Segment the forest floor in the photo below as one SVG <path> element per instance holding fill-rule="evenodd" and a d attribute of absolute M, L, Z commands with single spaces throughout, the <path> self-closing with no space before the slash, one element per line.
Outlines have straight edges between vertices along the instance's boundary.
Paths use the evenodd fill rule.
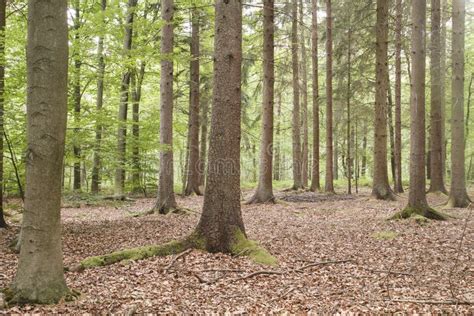
<path fill-rule="evenodd" d="M 249 238 L 257 240 L 279 259 L 279 267 L 259 266 L 246 258 L 192 251 L 170 265 L 175 257 L 159 257 L 78 272 L 66 272 L 68 286 L 82 293 L 77 301 L 50 306 L 33 306 L 13 307 L 0 313 L 121 313 L 128 314 L 148 312 L 165 313 L 224 313 L 281 313 L 420 312 L 474 313 L 474 305 L 464 305 L 459 303 L 474 302 L 474 223 L 470 209 L 443 209 L 455 218 L 448 221 L 420 223 L 414 220 L 386 221 L 389 217 L 406 205 L 407 196 L 402 194 L 396 202 L 381 202 L 370 198 L 369 191 L 365 190 L 357 196 L 278 192 L 280 203 L 273 205 L 244 205 L 242 210 Z M 135 202 L 64 208 L 62 212 L 64 227 L 63 241 L 65 266 L 71 267 L 87 256 L 106 254 L 118 249 L 161 243 L 187 236 L 197 224 L 203 201 L 202 197 L 178 198 L 179 204 L 196 212 L 188 215 L 156 215 L 133 217 L 138 213 L 151 209 L 154 199 L 140 199 Z M 7 248 L 8 243 L 18 231 L 18 227 L 0 231 L 0 289 L 8 286 L 13 279 L 18 257 Z M 430 204 L 440 209 L 445 197 L 429 196 Z M 264 271 L 274 271 L 280 274 L 262 274 L 246 278 L 250 273 Z M 306 266 L 312 263 L 326 263 L 310 267 Z"/>

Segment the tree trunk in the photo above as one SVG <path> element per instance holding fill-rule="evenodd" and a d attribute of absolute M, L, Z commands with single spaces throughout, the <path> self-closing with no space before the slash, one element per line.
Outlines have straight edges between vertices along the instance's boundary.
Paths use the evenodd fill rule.
<path fill-rule="evenodd" d="M 293 156 L 293 190 L 298 190 L 303 188 L 302 177 L 302 155 L 301 151 L 300 126 L 301 122 L 300 117 L 299 74 L 298 45 L 298 0 L 292 0 L 292 31 L 291 35 L 292 63 L 293 85 L 293 99 L 292 132 L 293 142 L 292 146 Z"/>
<path fill-rule="evenodd" d="M 390 81 L 389 73 L 387 71 L 388 78 L 387 85 L 388 97 L 387 101 L 388 103 L 388 107 L 387 112 L 389 137 L 390 151 L 390 160 L 391 168 L 390 168 L 393 181 L 395 182 L 396 174 L 395 150 L 395 133 L 393 121 L 393 106 L 392 91 Z"/>
<path fill-rule="evenodd" d="M 401 61 L 402 39 L 402 23 L 403 11 L 402 0 L 396 0 L 396 40 L 395 38 L 396 45 L 395 70 L 396 68 L 395 91 L 395 146 L 394 150 L 395 154 L 395 165 L 396 173 L 394 181 L 394 189 L 395 193 L 403 193 L 402 174 L 402 149 L 401 126 L 401 84 L 402 74 Z"/>
<path fill-rule="evenodd" d="M 313 79 L 313 94 L 312 98 L 313 106 L 313 141 L 312 174 L 311 191 L 315 192 L 321 190 L 320 183 L 320 134 L 319 119 L 320 121 L 319 112 L 319 84 L 318 49 L 318 45 L 317 8 L 318 10 L 317 0 L 312 0 L 312 30 L 311 34 L 312 38 L 312 59 L 313 73 L 312 71 Z"/>
<path fill-rule="evenodd" d="M 280 92 L 278 96 L 277 119 L 275 136 L 276 140 L 275 153 L 274 152 L 275 157 L 274 170 L 274 177 L 273 175 L 274 180 L 278 181 L 282 180 L 281 171 L 281 163 L 282 159 L 281 146 L 281 127 L 282 105 L 282 93 Z"/>
<path fill-rule="evenodd" d="M 302 151 L 301 162 L 302 182 L 302 186 L 306 188 L 308 187 L 309 159 L 309 147 L 308 114 L 308 86 L 307 63 L 306 45 L 305 34 L 305 29 L 303 26 L 300 31 L 301 61 L 302 85 L 301 84 L 302 90 L 303 99 L 302 106 L 302 118 L 303 138 Z M 304 19 L 304 5 L 303 0 L 299 0 L 299 9 L 300 23 L 303 23 Z"/>
<path fill-rule="evenodd" d="M 447 155 L 446 148 L 447 144 L 446 135 L 446 76 L 442 76 L 441 84 L 440 88 L 441 98 L 441 112 L 442 118 L 441 122 L 442 126 L 441 128 L 442 148 L 442 170 L 443 178 L 446 178 L 446 163 Z M 448 0 L 442 0 L 441 22 L 440 39 L 440 68 L 442 74 L 447 73 L 446 56 L 446 26 L 451 16 L 448 13 Z"/>
<path fill-rule="evenodd" d="M 201 196 L 201 192 L 199 188 L 199 115 L 200 93 L 200 51 L 199 47 L 200 43 L 199 30 L 200 19 L 198 9 L 194 8 L 192 12 L 192 33 L 191 42 L 190 87 L 189 123 L 188 140 L 188 152 L 189 158 L 187 161 L 187 181 L 184 193 L 188 196 L 194 193 Z"/>
<path fill-rule="evenodd" d="M 75 15 L 73 20 L 74 38 L 74 43 L 73 47 L 74 53 L 73 91 L 74 113 L 74 119 L 76 127 L 74 131 L 73 154 L 74 152 L 74 170 L 73 191 L 81 191 L 81 154 L 80 139 L 79 132 L 80 134 L 81 103 L 81 64 L 82 64 L 80 51 L 81 47 L 81 43 L 80 30 L 81 26 L 80 7 L 80 2 L 76 0 L 74 2 L 74 7 Z"/>
<path fill-rule="evenodd" d="M 387 165 L 387 95 L 388 73 L 388 59 L 387 55 L 388 37 L 388 12 L 389 14 L 388 0 L 377 0 L 377 19 L 376 32 L 377 36 L 376 45 L 376 87 L 375 106 L 374 129 L 374 170 L 372 194 L 376 199 L 387 200 L 394 200 L 394 195 L 389 183 Z"/>
<path fill-rule="evenodd" d="M 362 159 L 361 164 L 362 162 L 361 171 L 361 176 L 365 178 L 366 177 L 367 169 L 367 141 L 368 143 L 367 136 L 366 136 L 368 132 L 367 129 L 367 125 L 366 121 L 364 121 L 363 126 L 363 132 L 362 149 Z"/>
<path fill-rule="evenodd" d="M 351 25 L 349 25 L 348 36 L 348 44 L 347 61 L 348 65 L 347 74 L 347 90 L 346 94 L 347 98 L 347 132 L 347 175 L 348 182 L 347 191 L 348 194 L 352 194 L 352 176 L 351 143 L 351 84 L 351 50 L 352 32 Z"/>
<path fill-rule="evenodd" d="M 61 201 L 61 185 L 67 114 L 68 37 L 67 14 L 67 0 L 48 2 L 36 0 L 30 0 L 28 4 L 27 75 L 28 79 L 27 108 L 27 156 L 26 172 L 27 186 L 22 228 L 22 243 L 17 272 L 12 288 L 11 302 L 24 304 L 31 303 L 51 304 L 59 302 L 69 293 L 65 280 L 62 254 L 60 213 Z"/>
<path fill-rule="evenodd" d="M 326 109 L 326 168 L 325 187 L 325 191 L 329 193 L 334 193 L 333 177 L 333 92 L 332 79 L 333 75 L 332 62 L 333 47 L 332 38 L 332 19 L 331 0 L 326 0 L 327 27 L 326 42 L 327 65 L 326 66 L 326 96 L 327 100 Z"/>
<path fill-rule="evenodd" d="M 241 213 L 240 194 L 240 157 L 241 117 L 241 75 L 242 53 L 242 11 L 241 2 L 237 0 L 217 0 L 215 11 L 214 76 L 213 103 L 209 154 L 206 186 L 202 216 L 197 227 L 197 233 L 204 238 L 206 249 L 211 252 L 219 252 L 230 253 L 237 234 L 246 234 Z"/>
<path fill-rule="evenodd" d="M 98 60 L 97 83 L 97 90 L 96 111 L 98 116 L 96 120 L 96 143 L 94 147 L 94 153 L 91 186 L 91 192 L 94 194 L 98 194 L 100 190 L 101 180 L 101 149 L 103 129 L 100 116 L 102 112 L 103 103 L 105 66 L 104 47 L 104 35 L 102 31 L 99 37 L 97 53 Z M 102 28 L 105 27 L 105 12 L 107 5 L 107 0 L 101 0 Z"/>
<path fill-rule="evenodd" d="M 208 128 L 209 117 L 208 112 L 208 101 L 207 99 L 202 103 L 201 110 L 201 130 L 200 147 L 199 160 L 200 158 L 199 167 L 199 186 L 200 192 L 204 192 L 205 180 L 206 161 L 207 155 Z"/>
<path fill-rule="evenodd" d="M 4 175 L 4 128 L 5 130 L 4 121 L 5 82 L 5 40 L 6 18 L 6 0 L 0 0 L 0 62 L 0 83 L 0 228 L 5 228 L 8 226 L 4 218 L 3 199 Z"/>
<path fill-rule="evenodd" d="M 146 63 L 142 61 L 140 65 L 140 69 L 138 74 L 133 73 L 131 77 L 132 111 L 132 118 L 133 122 L 132 129 L 132 163 L 133 167 L 132 178 L 132 190 L 134 193 L 138 193 L 142 191 L 141 180 L 140 173 L 141 175 L 140 154 L 140 106 L 142 91 L 142 87 L 145 74 L 146 67 Z"/>
<path fill-rule="evenodd" d="M 173 151 L 173 60 L 172 56 L 173 52 L 174 36 L 173 23 L 174 7 L 173 0 L 162 0 L 162 18 L 165 23 L 162 28 L 161 47 L 161 53 L 163 57 L 161 62 L 160 101 L 160 144 L 162 148 L 160 152 L 160 169 L 159 176 L 158 195 L 154 210 L 161 214 L 165 214 L 177 208 L 174 191 L 174 174 Z"/>
<path fill-rule="evenodd" d="M 130 66 L 126 65 L 125 70 L 122 76 L 120 91 L 120 101 L 118 117 L 117 149 L 118 168 L 116 168 L 115 181 L 115 196 L 122 199 L 124 195 L 125 177 L 126 151 L 126 126 L 129 97 L 129 90 L 131 75 L 131 71 Z M 125 27 L 124 46 L 123 45 L 124 55 L 128 61 L 130 57 L 130 53 L 132 46 L 134 12 L 138 0 L 128 0 L 128 10 Z"/>
<path fill-rule="evenodd" d="M 264 75 L 263 84 L 262 109 L 262 128 L 260 154 L 259 182 L 257 189 L 253 197 L 248 203 L 258 203 L 275 202 L 275 198 L 273 194 L 272 180 L 273 164 L 273 135 L 274 119 L 273 115 L 274 107 L 274 84 L 275 80 L 274 67 L 274 0 L 264 0 L 263 14 L 264 18 L 263 68 Z"/>
<path fill-rule="evenodd" d="M 443 133 L 442 129 L 444 124 L 441 122 L 444 120 L 441 101 L 441 80 L 442 82 L 440 47 L 440 33 L 441 13 L 440 0 L 431 0 L 431 45 L 430 49 L 431 55 L 430 59 L 431 87 L 431 101 L 430 124 L 430 155 L 429 159 L 430 179 L 430 187 L 429 191 L 434 193 L 439 192 L 448 194 L 444 184 L 443 165 Z"/>
<path fill-rule="evenodd" d="M 452 51 L 452 63 L 453 67 L 452 80 L 452 145 L 451 164 L 452 162 L 451 190 L 448 203 L 452 207 L 467 207 L 470 201 L 466 189 L 465 171 L 464 120 L 464 71 L 465 25 L 465 0 L 453 0 Z"/>

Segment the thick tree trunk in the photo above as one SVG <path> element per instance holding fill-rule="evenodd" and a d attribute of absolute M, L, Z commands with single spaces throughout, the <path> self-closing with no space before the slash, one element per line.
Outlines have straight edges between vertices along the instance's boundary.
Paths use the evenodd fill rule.
<path fill-rule="evenodd" d="M 396 74 L 395 83 L 395 146 L 394 150 L 395 154 L 395 166 L 396 172 L 394 182 L 394 189 L 395 193 L 403 193 L 402 174 L 402 149 L 401 126 L 401 84 L 402 74 L 401 61 L 402 39 L 402 23 L 403 11 L 402 0 L 396 0 L 396 35 L 395 44 L 396 42 L 395 63 Z"/>
<path fill-rule="evenodd" d="M 115 196 L 118 198 L 123 198 L 124 194 L 125 180 L 126 148 L 126 133 L 127 129 L 126 126 L 129 98 L 129 90 L 131 75 L 131 68 L 126 64 L 125 70 L 122 76 L 120 91 L 120 102 L 118 116 L 117 148 L 117 157 L 118 167 L 116 168 L 115 181 Z M 128 12 L 126 20 L 125 29 L 124 44 L 123 48 L 125 57 L 130 59 L 130 51 L 132 47 L 133 31 L 133 23 L 136 5 L 138 0 L 128 0 Z"/>
<path fill-rule="evenodd" d="M 73 20 L 74 38 L 74 42 L 73 46 L 74 52 L 73 92 L 74 114 L 74 119 L 76 127 L 74 130 L 75 134 L 73 147 L 74 161 L 74 170 L 73 191 L 81 191 L 81 148 L 79 143 L 80 139 L 78 135 L 80 131 L 81 103 L 81 66 L 82 64 L 80 51 L 81 47 L 80 27 L 81 29 L 80 5 L 79 0 L 74 0 L 74 7 L 75 15 Z"/>
<path fill-rule="evenodd" d="M 138 193 L 142 191 L 141 179 L 140 148 L 140 106 L 142 91 L 142 87 L 145 74 L 146 67 L 146 63 L 142 61 L 140 65 L 140 69 L 138 74 L 133 73 L 131 78 L 132 110 L 132 119 L 133 123 L 132 128 L 132 163 L 133 167 L 132 178 L 132 190 L 134 193 Z"/>
<path fill-rule="evenodd" d="M 303 26 L 300 31 L 301 60 L 301 75 L 302 73 L 301 91 L 303 98 L 301 106 L 302 121 L 301 125 L 303 129 L 303 137 L 301 162 L 302 182 L 302 186 L 306 188 L 308 187 L 309 159 L 309 146 L 308 113 L 308 86 L 307 63 L 306 45 L 305 34 L 305 29 Z M 304 2 L 301 0 L 299 0 L 299 20 L 302 24 L 304 20 Z"/>
<path fill-rule="evenodd" d="M 298 43 L 298 0 L 292 0 L 292 24 L 291 41 L 292 63 L 293 85 L 293 103 L 292 126 L 292 134 L 293 142 L 292 146 L 293 156 L 293 190 L 298 190 L 303 188 L 302 177 L 302 170 L 301 135 L 300 126 L 301 122 L 300 117 L 300 100 L 299 77 Z"/>
<path fill-rule="evenodd" d="M 4 121 L 4 111 L 5 91 L 4 93 L 5 85 L 5 40 L 6 18 L 6 0 L 0 0 L 0 67 L 0 228 L 5 228 L 8 226 L 4 218 L 3 199 L 4 175 L 4 128 L 5 130 Z"/>
<path fill-rule="evenodd" d="M 262 110 L 262 132 L 261 137 L 259 179 L 257 190 L 249 203 L 258 203 L 275 202 L 275 198 L 273 194 L 272 180 L 273 164 L 273 136 L 274 118 L 273 114 L 274 108 L 274 84 L 275 80 L 274 67 L 274 0 L 264 0 L 263 17 L 264 15 L 264 32 L 263 55 L 263 70 L 264 74 L 263 85 Z"/>
<path fill-rule="evenodd" d="M 246 235 L 241 213 L 240 194 L 240 161 L 241 111 L 241 74 L 242 52 L 242 3 L 237 0 L 216 0 L 216 7 L 215 25 L 214 82 L 212 117 L 208 166 L 203 210 L 201 218 L 197 228 L 197 233 L 205 239 L 205 246 L 208 251 L 231 253 L 233 244 L 237 235 Z"/>
<path fill-rule="evenodd" d="M 28 4 L 28 24 L 27 75 L 28 79 L 27 108 L 27 167 L 26 172 L 27 186 L 22 228 L 22 241 L 17 273 L 11 289 L 12 294 L 11 303 L 37 303 L 48 304 L 57 303 L 69 293 L 65 280 L 62 254 L 60 213 L 61 199 L 61 186 L 67 115 L 68 34 L 67 17 L 67 0 L 48 2 L 36 0 L 30 0 Z"/>
<path fill-rule="evenodd" d="M 163 148 L 160 152 L 160 166 L 158 190 L 158 195 L 154 210 L 162 214 L 166 214 L 172 210 L 177 208 L 174 191 L 174 174 L 173 151 L 173 60 L 172 56 L 174 41 L 174 32 L 173 23 L 174 7 L 173 0 L 162 0 L 162 18 L 165 24 L 163 24 L 161 42 L 161 53 L 163 57 L 161 62 L 160 101 L 160 144 Z"/>
<path fill-rule="evenodd" d="M 200 87 L 200 51 L 199 47 L 200 43 L 199 30 L 200 19 L 198 9 L 193 9 L 192 16 L 191 58 L 190 71 L 190 93 L 189 116 L 188 145 L 188 153 L 189 157 L 187 161 L 187 181 L 184 193 L 188 196 L 194 193 L 201 196 L 201 192 L 199 188 L 199 121 Z"/>
<path fill-rule="evenodd" d="M 429 169 L 430 187 L 429 191 L 434 193 L 439 192 L 448 194 L 444 184 L 443 165 L 443 133 L 442 129 L 444 124 L 441 122 L 444 120 L 441 101 L 441 82 L 442 80 L 440 48 L 440 33 L 441 13 L 440 0 L 431 0 L 431 55 L 430 59 L 431 87 L 431 101 L 430 124 L 430 146 Z"/>
<path fill-rule="evenodd" d="M 333 172 L 333 92 L 332 79 L 333 75 L 332 62 L 333 47 L 332 38 L 332 19 L 331 0 L 326 0 L 327 28 L 326 41 L 326 52 L 327 56 L 326 63 L 326 96 L 327 100 L 326 109 L 326 165 L 325 188 L 325 192 L 334 193 L 334 188 L 333 181 L 334 177 Z"/>
<path fill-rule="evenodd" d="M 464 126 L 464 73 L 465 23 L 465 0 L 453 0 L 453 15 L 452 19 L 453 23 L 452 28 L 453 32 L 452 37 L 452 63 L 453 67 L 452 76 L 452 124 L 451 128 L 452 134 L 452 148 L 451 161 L 452 165 L 451 186 L 451 191 L 449 197 L 448 205 L 452 207 L 468 207 L 470 200 L 466 191 L 465 168 L 465 150 L 464 139 L 465 135 Z"/>
<path fill-rule="evenodd" d="M 93 166 L 91 184 L 91 192 L 94 194 L 98 194 L 100 190 L 101 180 L 101 149 L 103 129 L 101 122 L 100 115 L 102 111 L 103 104 L 105 67 L 104 46 L 104 36 L 102 32 L 99 37 L 97 53 L 98 60 L 97 81 L 97 89 L 96 110 L 98 117 L 96 121 L 96 136 L 95 134 L 96 142 L 94 150 Z M 105 27 L 105 12 L 107 5 L 107 0 L 101 0 L 101 5 L 102 23 L 101 27 Z"/>
<path fill-rule="evenodd" d="M 312 26 L 311 30 L 312 42 L 312 62 L 313 70 L 312 74 L 313 86 L 313 94 L 312 98 L 313 106 L 313 146 L 312 169 L 312 174 L 311 191 L 315 192 L 321 190 L 320 183 L 320 131 L 319 122 L 320 118 L 319 115 L 319 85 L 318 46 L 317 8 L 318 10 L 317 0 L 312 0 Z"/>
<path fill-rule="evenodd" d="M 389 14 L 388 0 L 377 0 L 377 19 L 376 32 L 377 36 L 376 45 L 376 87 L 375 106 L 374 129 L 374 171 L 372 192 L 372 196 L 377 199 L 386 200 L 394 200 L 394 195 L 389 183 L 387 165 L 387 95 L 388 73 L 388 59 L 387 55 L 388 37 L 388 12 Z"/>

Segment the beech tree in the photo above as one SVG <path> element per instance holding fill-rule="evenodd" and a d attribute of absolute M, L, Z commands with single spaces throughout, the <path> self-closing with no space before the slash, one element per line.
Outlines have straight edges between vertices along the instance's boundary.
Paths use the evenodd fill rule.
<path fill-rule="evenodd" d="M 319 81 L 318 52 L 318 29 L 317 22 L 318 24 L 317 13 L 318 7 L 317 0 L 312 0 L 312 20 L 311 27 L 312 49 L 312 77 L 313 83 L 312 88 L 313 96 L 312 94 L 313 112 L 313 144 L 312 167 L 311 191 L 315 192 L 320 190 L 320 148 L 319 105 Z"/>
<path fill-rule="evenodd" d="M 430 124 L 430 185 L 429 192 L 435 193 L 439 192 L 448 194 L 444 184 L 443 163 L 443 125 L 444 120 L 441 100 L 442 96 L 441 83 L 442 79 L 441 70 L 441 59 L 440 50 L 441 40 L 440 35 L 441 13 L 441 7 L 440 0 L 431 0 L 431 44 L 430 51 L 431 55 L 430 62 L 431 84 L 431 101 Z"/>
<path fill-rule="evenodd" d="M 0 201 L 0 228 L 6 228 L 7 224 L 4 217 L 3 199 L 4 175 L 4 114 L 5 92 L 4 94 L 5 86 L 5 41 L 6 19 L 6 0 L 0 0 L 0 135 Z"/>
<path fill-rule="evenodd" d="M 466 190 L 465 167 L 465 144 L 464 139 L 465 135 L 464 124 L 464 72 L 465 64 L 464 60 L 465 38 L 465 0 L 453 0 L 452 30 L 452 65 L 453 69 L 452 74 L 452 120 L 451 124 L 452 136 L 451 172 L 452 170 L 451 183 L 451 188 L 449 198 L 448 205 L 452 207 L 466 207 L 471 203 Z"/>
<path fill-rule="evenodd" d="M 333 45 L 332 40 L 332 19 L 331 0 L 326 0 L 326 12 L 327 16 L 326 21 L 327 21 L 326 48 L 326 53 L 327 57 L 326 64 L 326 97 L 327 101 L 326 108 L 326 168 L 325 187 L 325 191 L 329 193 L 334 193 L 334 186 L 333 181 L 334 177 L 333 150 L 333 94 L 332 79 L 333 75 L 332 64 Z"/>
<path fill-rule="evenodd" d="M 161 7 L 164 24 L 162 29 L 161 44 L 161 52 L 162 56 L 161 67 L 160 96 L 160 144 L 162 147 L 160 153 L 160 166 L 158 190 L 158 195 L 156 203 L 153 211 L 165 214 L 177 208 L 174 191 L 173 134 L 173 61 L 172 57 L 174 41 L 174 32 L 173 21 L 174 7 L 173 0 L 162 0 Z"/>
<path fill-rule="evenodd" d="M 376 91 L 375 102 L 374 133 L 374 172 L 373 179 L 372 194 L 376 199 L 389 200 L 393 200 L 394 196 L 388 180 L 387 159 L 387 96 L 388 74 L 388 59 L 387 55 L 388 45 L 388 22 L 389 4 L 388 0 L 377 0 L 377 17 L 376 34 L 377 38 L 376 45 Z"/>
<path fill-rule="evenodd" d="M 27 103 L 27 135 L 28 141 L 26 178 L 27 183 L 22 228 L 22 243 L 17 272 L 11 291 L 10 302 L 23 304 L 28 303 L 57 303 L 69 293 L 65 280 L 62 255 L 60 214 L 61 200 L 61 185 L 67 114 L 68 39 L 67 14 L 67 1 L 63 0 L 48 2 L 37 0 L 30 0 L 28 4 L 27 75 L 28 86 Z"/>
<path fill-rule="evenodd" d="M 446 218 L 443 215 L 430 208 L 426 198 L 426 194 L 425 157 L 425 78 L 426 54 L 425 50 L 426 10 L 426 0 L 412 1 L 411 7 L 412 11 L 411 57 L 412 61 L 411 103 L 410 108 L 411 125 L 410 130 L 410 184 L 408 205 L 405 209 L 395 215 L 394 218 L 407 218 L 414 215 L 418 215 L 437 220 L 442 220 Z"/>
<path fill-rule="evenodd" d="M 187 181 L 184 193 L 187 197 L 193 193 L 201 196 L 199 180 L 199 125 L 200 81 L 200 60 L 199 62 L 200 54 L 200 40 L 199 33 L 200 23 L 199 10 L 194 8 L 192 12 L 192 30 L 191 41 L 190 86 L 189 117 L 188 140 L 188 156 L 189 154 L 187 173 Z"/>
<path fill-rule="evenodd" d="M 275 198 L 273 194 L 272 173 L 273 175 L 273 152 L 274 98 L 274 84 L 275 80 L 274 67 L 274 0 L 264 0 L 264 6 L 263 10 L 264 20 L 264 36 L 263 63 L 264 74 L 262 108 L 262 132 L 261 136 L 259 180 L 257 190 L 249 203 L 256 203 L 275 202 Z"/>

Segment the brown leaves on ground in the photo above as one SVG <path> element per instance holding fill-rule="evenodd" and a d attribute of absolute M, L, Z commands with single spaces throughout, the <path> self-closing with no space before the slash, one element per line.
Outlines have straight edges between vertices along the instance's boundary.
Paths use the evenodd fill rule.
<path fill-rule="evenodd" d="M 66 272 L 68 286 L 83 293 L 79 300 L 54 306 L 33 306 L 15 307 L 2 312 L 69 313 L 138 313 L 147 312 L 170 313 L 176 312 L 241 313 L 290 313 L 385 312 L 443 312 L 474 313 L 474 306 L 455 304 L 451 301 L 474 301 L 474 269 L 472 263 L 474 244 L 472 220 L 466 223 L 470 213 L 468 209 L 444 210 L 457 218 L 445 222 L 387 221 L 389 217 L 406 204 L 406 197 L 402 195 L 396 203 L 372 200 L 367 193 L 352 197 L 305 193 L 299 198 L 286 191 L 277 195 L 285 200 L 274 205 L 243 205 L 243 214 L 249 237 L 258 241 L 279 259 L 280 265 L 277 269 L 259 266 L 244 258 L 193 251 L 184 255 L 170 265 L 174 257 L 158 258 L 88 270 L 82 273 Z M 63 210 L 64 234 L 64 260 L 66 266 L 72 266 L 87 256 L 98 255 L 125 248 L 165 242 L 187 236 L 199 221 L 199 214 L 133 217 L 134 214 L 149 210 L 155 201 L 151 199 L 143 199 L 120 206 L 69 208 Z M 19 229 L 0 231 L 0 288 L 8 286 L 13 279 L 18 257 L 7 249 L 8 242 Z M 177 200 L 181 206 L 200 212 L 202 204 L 201 196 Z M 440 205 L 445 198 L 430 196 L 431 205 Z M 263 270 L 276 273 L 263 273 L 245 278 L 251 274 Z M 330 263 L 308 266 L 320 262 Z M 462 247 L 459 240 L 464 235 Z"/>

